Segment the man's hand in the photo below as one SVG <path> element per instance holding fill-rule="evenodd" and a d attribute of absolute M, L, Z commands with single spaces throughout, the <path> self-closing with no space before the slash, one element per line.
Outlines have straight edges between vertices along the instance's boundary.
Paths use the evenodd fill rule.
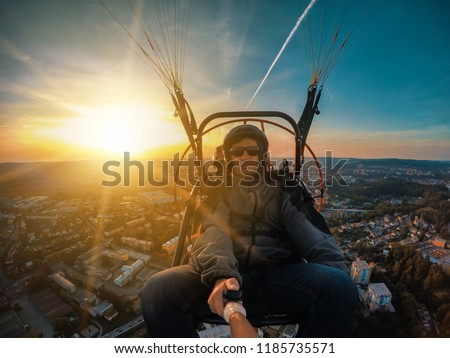
<path fill-rule="evenodd" d="M 224 308 L 223 292 L 225 289 L 234 290 L 239 290 L 239 285 L 238 281 L 234 278 L 230 278 L 228 279 L 223 279 L 216 281 L 215 285 L 211 294 L 208 300 L 209 307 L 213 313 L 217 314 L 223 318 Z"/>

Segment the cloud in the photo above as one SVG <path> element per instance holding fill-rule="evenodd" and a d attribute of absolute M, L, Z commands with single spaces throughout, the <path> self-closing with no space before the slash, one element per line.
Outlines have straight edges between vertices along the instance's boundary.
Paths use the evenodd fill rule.
<path fill-rule="evenodd" d="M 0 126 L 12 136 L 18 136 L 27 129 L 57 127 L 76 117 L 78 111 L 113 103 L 143 103 L 173 113 L 173 106 L 170 96 L 162 83 L 152 70 L 89 13 L 103 8 L 87 0 L 68 3 L 52 0 L 35 2 L 0 2 Z M 369 59 L 366 50 L 375 49 L 373 44 L 361 42 L 358 50 L 366 55 L 356 59 L 349 56 L 336 70 L 343 70 L 332 75 L 326 86 L 332 93 L 333 100 L 323 95 L 320 107 L 322 114 L 314 120 L 309 140 L 314 147 L 337 147 L 342 155 L 369 155 L 377 156 L 414 154 L 433 157 L 432 148 L 439 152 L 436 156 L 445 157 L 450 133 L 448 125 L 449 101 L 448 51 L 441 45 L 436 51 L 428 45 L 436 39 L 432 36 L 433 26 L 423 25 L 420 31 L 424 38 L 433 37 L 431 42 L 422 43 L 416 49 L 411 41 L 396 37 L 391 45 L 389 36 L 399 25 L 398 16 L 376 31 L 381 42 L 397 49 Z M 299 13 L 283 2 L 261 1 L 192 1 L 183 90 L 199 121 L 213 112 L 244 109 Z M 292 48 L 288 48 L 255 101 L 255 109 L 280 110 L 297 118 L 303 108 L 307 84 L 306 77 L 299 79 L 303 71 L 300 49 L 292 42 Z M 424 61 L 421 67 L 411 67 L 412 62 L 417 66 L 418 59 L 410 61 L 404 56 L 404 47 L 408 43 L 408 53 L 439 54 L 434 61 Z M 131 10 L 127 2 L 110 2 L 125 23 L 133 27 Z M 120 32 L 107 13 L 101 18 Z M 397 64 L 401 64 L 401 76 L 391 71 Z M 179 120 L 171 116 L 166 120 L 180 126 Z M 16 144 L 19 152 L 20 141 L 8 141 Z M 401 28 L 409 36 L 409 28 Z M 445 21 L 442 13 L 442 29 Z"/>
<path fill-rule="evenodd" d="M 335 156 L 342 157 L 375 158 L 406 158 L 445 160 L 450 160 L 450 142 L 448 139 L 450 132 L 448 126 L 429 127 L 424 131 L 415 130 L 393 131 L 372 131 L 368 130 L 364 131 L 337 131 L 329 132 L 323 131 L 310 134 L 308 143 L 319 156 L 323 155 L 326 150 L 333 150 Z"/>

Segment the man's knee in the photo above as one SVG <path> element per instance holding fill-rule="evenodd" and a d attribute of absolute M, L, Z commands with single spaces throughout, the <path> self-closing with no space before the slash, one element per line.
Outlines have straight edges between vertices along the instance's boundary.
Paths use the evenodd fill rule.
<path fill-rule="evenodd" d="M 148 302 L 152 302 L 155 304 L 173 302 L 177 304 L 182 303 L 190 297 L 194 296 L 199 293 L 201 284 L 199 275 L 186 265 L 161 271 L 152 276 L 147 282 L 141 292 L 141 299 L 143 303 Z"/>
<path fill-rule="evenodd" d="M 167 275 L 164 274 L 164 272 L 159 272 L 148 279 L 141 292 L 141 301 L 144 309 L 146 304 L 151 302 L 153 306 L 162 299 L 167 294 L 166 289 L 171 285 L 167 285 L 168 279 Z"/>
<path fill-rule="evenodd" d="M 340 270 L 335 269 L 333 273 L 333 280 L 330 280 L 330 285 L 329 287 L 330 293 L 338 299 L 341 299 L 343 302 L 352 303 L 356 302 L 357 298 L 357 289 L 355 284 L 349 274 Z"/>

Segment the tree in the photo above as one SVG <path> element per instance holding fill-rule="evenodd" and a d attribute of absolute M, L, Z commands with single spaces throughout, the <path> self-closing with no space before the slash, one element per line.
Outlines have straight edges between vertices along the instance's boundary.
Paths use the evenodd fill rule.
<path fill-rule="evenodd" d="M 446 301 L 448 302 L 444 304 L 440 307 L 439 308 L 437 312 L 437 316 L 440 320 L 441 324 L 439 328 L 440 334 L 441 337 L 445 337 L 450 338 L 450 301 Z"/>
<path fill-rule="evenodd" d="M 442 272 L 442 271 L 438 265 L 432 265 L 430 269 L 428 274 L 424 281 L 424 288 L 427 290 L 432 291 L 439 290 L 442 286 L 444 280 L 444 276 Z"/>

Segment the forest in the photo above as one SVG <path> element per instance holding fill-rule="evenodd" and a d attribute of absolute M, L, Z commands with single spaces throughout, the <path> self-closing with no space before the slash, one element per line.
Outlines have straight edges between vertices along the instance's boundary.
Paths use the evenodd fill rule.
<path fill-rule="evenodd" d="M 376 259 L 377 265 L 371 276 L 371 282 L 385 282 L 392 294 L 392 303 L 396 310 L 396 313 L 384 312 L 373 313 L 366 317 L 363 313 L 362 305 L 355 316 L 352 331 L 352 337 L 369 337 L 373 338 L 390 337 L 424 337 L 425 333 L 416 309 L 421 305 L 426 305 L 437 325 L 438 330 L 437 337 L 450 337 L 450 272 L 445 270 L 439 265 L 431 263 L 428 257 L 424 257 L 412 247 L 399 245 L 391 250 L 388 255 L 379 254 L 378 249 L 367 247 L 364 253 L 360 258 L 369 261 Z"/>

